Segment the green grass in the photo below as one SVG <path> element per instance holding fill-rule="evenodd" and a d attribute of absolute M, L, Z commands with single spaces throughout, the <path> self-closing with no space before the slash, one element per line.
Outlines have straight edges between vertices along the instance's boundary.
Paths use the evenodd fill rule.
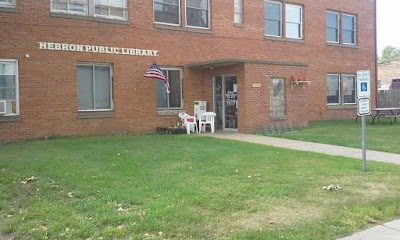
<path fill-rule="evenodd" d="M 357 148 L 361 148 L 362 132 L 360 118 L 357 124 L 354 120 L 348 119 L 350 120 L 340 120 L 318 121 L 310 122 L 308 127 L 296 129 L 296 132 L 283 134 L 273 135 L 274 137 L 278 137 L 296 140 L 323 143 Z M 400 123 L 395 122 L 391 126 L 389 120 L 382 119 L 381 121 L 370 125 L 371 120 L 368 118 L 366 126 L 367 146 L 367 150 L 372 150 L 388 152 L 400 154 Z"/>
<path fill-rule="evenodd" d="M 371 162 L 367 173 L 362 173 L 360 161 L 304 152 L 300 152 L 246 143 L 189 135 L 122 135 L 103 137 L 77 137 L 31 141 L 0 145 L 0 238 L 11 235 L 15 239 L 124 239 L 326 239 L 334 239 L 377 223 L 393 219 L 400 214 L 400 166 Z M 327 192 L 321 188 L 330 184 L 339 184 L 343 190 Z M 38 180 L 22 185 L 20 180 L 34 175 Z"/>

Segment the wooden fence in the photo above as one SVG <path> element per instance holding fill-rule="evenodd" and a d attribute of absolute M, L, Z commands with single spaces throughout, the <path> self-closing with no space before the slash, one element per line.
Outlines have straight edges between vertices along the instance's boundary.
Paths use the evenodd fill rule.
<path fill-rule="evenodd" d="M 391 90 L 380 90 L 378 91 L 377 102 L 377 107 L 400 107 L 400 89 L 393 89 Z"/>

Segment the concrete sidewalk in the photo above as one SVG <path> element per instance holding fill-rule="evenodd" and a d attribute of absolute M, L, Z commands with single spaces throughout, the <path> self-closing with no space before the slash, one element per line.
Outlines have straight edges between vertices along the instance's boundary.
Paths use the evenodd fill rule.
<path fill-rule="evenodd" d="M 331 155 L 360 159 L 362 158 L 362 153 L 361 149 L 337 146 L 332 145 L 283 139 L 257 135 L 227 132 L 217 132 L 213 134 L 202 134 L 200 135 L 224 139 L 240 141 L 277 147 L 303 151 L 313 152 Z M 400 220 L 396 220 L 384 224 L 373 227 L 350 236 L 339 239 L 337 240 L 400 240 Z M 375 151 L 367 151 L 367 161 L 374 161 L 391 163 L 400 164 L 400 155 Z"/>

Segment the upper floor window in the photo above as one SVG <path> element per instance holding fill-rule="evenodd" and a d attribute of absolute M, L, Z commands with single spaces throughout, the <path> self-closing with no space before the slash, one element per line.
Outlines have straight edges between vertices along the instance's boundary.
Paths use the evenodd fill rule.
<path fill-rule="evenodd" d="M 356 45 L 356 16 L 354 15 L 347 14 L 331 11 L 327 11 L 326 16 L 326 41 L 328 42 L 341 44 Z"/>
<path fill-rule="evenodd" d="M 275 1 L 266 1 L 264 3 L 264 20 L 265 28 L 264 33 L 266 36 L 279 37 L 283 37 L 293 39 L 303 39 L 303 7 L 299 5 L 287 4 L 281 2 Z M 284 22 L 286 24 L 281 24 Z"/>
<path fill-rule="evenodd" d="M 83 63 L 78 65 L 77 69 L 78 89 L 78 111 L 89 111 L 93 110 L 100 111 L 108 111 L 113 109 L 112 96 L 112 69 L 111 65 L 105 64 L 97 64 Z"/>
<path fill-rule="evenodd" d="M 121 19 L 126 20 L 128 17 L 127 4 L 127 0 L 72 0 L 51 0 L 51 12 L 60 12 L 70 14 L 88 15 L 89 16 L 109 18 L 116 19 Z"/>
<path fill-rule="evenodd" d="M 19 104 L 18 83 L 18 64 L 17 60 L 4 59 L 0 59 L 0 116 L 5 115 L 14 115 L 19 114 Z"/>
<path fill-rule="evenodd" d="M 15 0 L 0 0 L 0 7 L 15 7 Z"/>
<path fill-rule="evenodd" d="M 241 25 L 243 24 L 243 0 L 234 0 L 234 24 Z"/>
<path fill-rule="evenodd" d="M 159 80 L 156 81 L 157 91 L 157 105 L 158 109 L 178 109 L 182 108 L 182 69 L 178 68 L 161 68 L 163 72 L 167 79 L 170 86 L 170 93 L 166 93 L 164 81 Z"/>
<path fill-rule="evenodd" d="M 186 0 L 184 6 L 186 6 L 184 10 L 186 18 L 186 26 L 189 27 L 210 29 L 210 0 Z M 182 17 L 181 14 L 181 10 L 182 0 L 154 0 L 154 22 L 158 23 L 179 26 L 181 26 L 181 21 Z"/>

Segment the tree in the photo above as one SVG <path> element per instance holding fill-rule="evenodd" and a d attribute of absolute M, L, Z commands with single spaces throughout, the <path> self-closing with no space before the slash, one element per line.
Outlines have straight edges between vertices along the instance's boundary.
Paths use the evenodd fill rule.
<path fill-rule="evenodd" d="M 380 57 L 378 61 L 380 64 L 384 64 L 389 63 L 394 60 L 400 59 L 400 49 L 398 49 L 394 47 L 390 46 L 387 46 L 383 49 L 381 59 Z"/>

